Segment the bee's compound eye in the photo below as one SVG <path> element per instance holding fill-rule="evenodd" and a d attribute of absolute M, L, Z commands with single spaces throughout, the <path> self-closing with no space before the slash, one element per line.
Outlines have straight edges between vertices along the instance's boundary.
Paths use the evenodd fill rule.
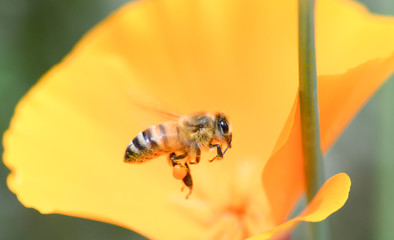
<path fill-rule="evenodd" d="M 173 177 L 176 179 L 181 180 L 187 175 L 187 171 L 188 172 L 186 167 L 179 165 L 175 165 L 173 168 Z"/>
<path fill-rule="evenodd" d="M 219 119 L 219 125 L 221 128 L 224 134 L 227 134 L 229 130 L 229 126 L 228 126 L 227 122 L 221 119 L 220 121 Z"/>

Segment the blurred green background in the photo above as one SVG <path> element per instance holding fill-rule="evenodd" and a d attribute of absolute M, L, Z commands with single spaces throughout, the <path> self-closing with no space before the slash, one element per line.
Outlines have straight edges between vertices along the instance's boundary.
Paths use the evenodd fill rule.
<path fill-rule="evenodd" d="M 358 115 L 325 158 L 327 177 L 339 172 L 347 172 L 352 180 L 352 187 L 349 199 L 345 207 L 330 217 L 332 233 L 332 239 L 394 239 L 394 228 L 393 224 L 394 214 L 394 173 L 394 107 L 394 83 L 393 78 L 380 90 Z M 0 135 L 7 129 L 16 103 L 40 77 L 45 72 L 64 57 L 85 32 L 117 8 L 127 1 L 123 0 L 86 0 L 80 1 L 74 0 L 62 1 L 40 0 L 0 0 Z M 6 178 L 10 171 L 0 162 L 0 239 L 106 239 L 145 239 L 139 235 L 120 227 L 93 221 L 55 214 L 41 215 L 36 210 L 23 207 L 14 194 L 10 192 L 6 184 Z M 394 15 L 394 0 L 363 0 L 371 10 L 378 13 Z M 303 226 L 295 234 L 295 239 L 303 239 Z M 0 144 L 0 152 L 2 155 L 3 149 Z"/>

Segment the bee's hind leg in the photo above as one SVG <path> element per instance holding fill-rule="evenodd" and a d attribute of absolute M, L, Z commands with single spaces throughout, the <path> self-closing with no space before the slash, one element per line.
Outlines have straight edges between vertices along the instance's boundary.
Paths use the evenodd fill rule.
<path fill-rule="evenodd" d="M 182 180 L 185 185 L 185 186 L 189 188 L 189 192 L 186 196 L 186 199 L 188 199 L 192 192 L 193 186 L 192 178 L 190 173 L 190 169 L 187 163 L 184 163 L 184 164 L 179 160 L 183 159 L 188 156 L 188 152 L 184 153 L 184 154 L 176 156 L 176 154 L 175 153 L 171 153 L 169 156 L 169 158 L 173 167 L 174 171 L 176 171 L 176 175 L 181 174 L 183 168 L 183 172 L 186 168 L 186 173 L 182 179 Z"/>
<path fill-rule="evenodd" d="M 185 186 L 189 188 L 189 192 L 186 196 L 186 199 L 188 199 L 192 192 L 193 188 L 193 183 L 192 178 L 190 173 L 190 169 L 187 163 L 185 163 L 185 165 L 187 169 L 188 170 L 186 175 L 183 179 L 184 185 L 185 183 Z"/>
<path fill-rule="evenodd" d="M 169 159 L 173 167 L 177 165 L 184 165 L 180 163 L 181 161 L 179 160 L 183 159 L 188 156 L 188 154 L 190 153 L 186 152 L 183 154 L 177 156 L 174 152 L 169 155 Z"/>

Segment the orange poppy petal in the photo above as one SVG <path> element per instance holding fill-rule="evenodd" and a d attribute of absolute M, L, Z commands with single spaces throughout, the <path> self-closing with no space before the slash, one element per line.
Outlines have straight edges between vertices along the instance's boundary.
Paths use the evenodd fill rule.
<path fill-rule="evenodd" d="M 318 77 L 319 92 L 319 105 L 321 129 L 321 142 L 324 153 L 329 146 L 339 135 L 357 112 L 391 73 L 394 68 L 394 58 L 393 57 L 383 60 L 379 59 L 370 61 L 344 74 L 329 76 L 322 76 Z M 298 100 L 296 100 L 280 138 L 278 140 L 273 154 L 265 166 L 263 173 L 263 182 L 272 210 L 274 221 L 278 224 L 284 221 L 289 214 L 297 200 L 304 191 L 303 159 L 302 154 L 300 122 Z"/>
<path fill-rule="evenodd" d="M 317 69 L 318 75 L 345 73 L 349 69 L 354 68 L 361 64 L 373 59 L 381 58 L 382 59 L 390 57 L 394 51 L 394 18 L 370 13 L 365 6 L 354 1 L 334 0 L 320 0 L 316 2 L 316 47 Z"/>
<path fill-rule="evenodd" d="M 350 189 L 351 183 L 350 179 L 348 175 L 344 173 L 340 173 L 330 178 L 321 188 L 312 201 L 302 213 L 296 217 L 262 234 L 261 234 L 248 239 L 252 240 L 256 240 L 269 239 L 273 237 L 284 236 L 288 235 L 288 233 L 302 221 L 309 222 L 319 222 L 324 220 L 333 213 L 340 209 L 347 201 Z"/>
<path fill-rule="evenodd" d="M 302 146 L 300 124 L 300 113 L 298 99 L 298 94 L 285 126 L 279 139 L 272 155 L 265 166 L 263 172 L 263 185 L 267 195 L 270 204 L 271 212 L 274 224 L 280 224 L 285 220 L 296 203 L 303 191 L 305 184 L 303 164 Z"/>
<path fill-rule="evenodd" d="M 316 3 L 316 33 L 317 69 L 319 74 L 346 73 L 329 76 L 319 76 L 318 80 L 319 90 L 319 104 L 322 150 L 326 152 L 354 116 L 365 103 L 393 72 L 394 30 L 394 19 L 371 14 L 361 5 L 352 1 L 322 0 Z M 303 191 L 302 155 L 301 151 L 299 123 L 298 115 L 293 121 L 295 115 L 294 109 L 276 145 L 273 155 L 264 169 L 263 180 L 274 217 L 276 223 L 280 223 L 287 217 L 295 202 Z M 331 16 L 335 11 L 335 19 Z M 275 182 L 275 187 L 271 184 Z"/>

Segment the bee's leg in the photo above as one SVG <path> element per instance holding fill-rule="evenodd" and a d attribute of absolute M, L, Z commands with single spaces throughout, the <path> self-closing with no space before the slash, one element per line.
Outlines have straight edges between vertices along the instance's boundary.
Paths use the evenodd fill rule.
<path fill-rule="evenodd" d="M 187 172 L 184 178 L 182 179 L 185 185 L 185 186 L 189 188 L 189 192 L 186 196 L 186 199 L 188 199 L 192 192 L 193 186 L 192 178 L 190 173 L 190 169 L 187 163 L 182 164 L 179 160 L 180 160 L 188 156 L 189 152 L 185 152 L 184 154 L 176 156 L 176 154 L 175 153 L 171 153 L 169 156 L 169 158 L 171 161 L 172 166 L 174 167 L 178 165 L 182 167 L 187 169 Z"/>
<path fill-rule="evenodd" d="M 186 196 L 186 199 L 188 199 L 192 192 L 193 186 L 192 178 L 190 173 L 190 169 L 187 163 L 185 163 L 185 165 L 187 169 L 188 170 L 186 175 L 183 179 L 183 181 L 185 185 L 185 186 L 189 188 L 189 192 Z"/>
<path fill-rule="evenodd" d="M 188 154 L 190 153 L 186 152 L 184 154 L 176 156 L 176 155 L 174 152 L 170 154 L 169 157 L 170 160 L 172 165 L 173 166 L 177 165 L 181 165 L 179 160 L 183 159 L 188 156 Z"/>
<path fill-rule="evenodd" d="M 191 161 L 188 163 L 193 164 L 198 164 L 200 162 L 201 154 L 201 150 L 199 146 L 197 145 L 199 144 L 194 143 L 193 148 L 194 148 L 193 152 L 195 153 L 195 157 L 194 161 Z"/>
<path fill-rule="evenodd" d="M 211 162 L 217 159 L 222 159 L 223 157 L 223 155 L 221 147 L 219 144 L 214 144 L 216 145 L 209 144 L 210 149 L 211 148 L 216 147 L 217 149 L 217 156 L 216 156 L 212 159 L 208 161 Z"/>

